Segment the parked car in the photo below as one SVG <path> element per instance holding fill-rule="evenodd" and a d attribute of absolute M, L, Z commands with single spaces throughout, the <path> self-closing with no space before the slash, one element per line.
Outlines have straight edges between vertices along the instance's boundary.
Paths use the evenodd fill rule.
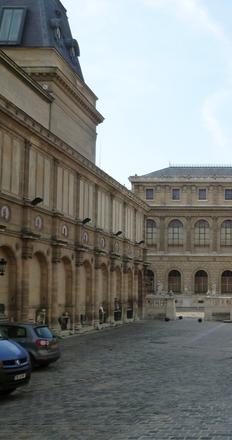
<path fill-rule="evenodd" d="M 39 365 L 44 366 L 54 362 L 59 359 L 60 355 L 60 351 L 58 341 L 56 337 L 52 333 L 50 329 L 45 325 L 36 324 L 30 323 L 19 323 L 5 322 L 0 324 L 0 331 L 4 333 L 5 337 L 15 341 L 28 351 L 31 360 L 32 368 Z"/>
<path fill-rule="evenodd" d="M 29 355 L 25 349 L 15 342 L 7 339 L 3 336 L 0 328 L 0 395 L 12 393 L 17 387 L 27 384 L 29 382 L 31 374 L 31 365 Z"/>

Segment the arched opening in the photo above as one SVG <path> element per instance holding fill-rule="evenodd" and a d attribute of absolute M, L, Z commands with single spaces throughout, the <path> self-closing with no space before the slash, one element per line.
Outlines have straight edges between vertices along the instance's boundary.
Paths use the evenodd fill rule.
<path fill-rule="evenodd" d="M 48 321 L 48 273 L 47 264 L 45 256 L 41 252 L 35 253 L 30 261 L 29 280 L 29 319 L 40 323 L 44 323 Z"/>
<path fill-rule="evenodd" d="M 221 293 L 224 294 L 232 294 L 232 271 L 228 270 L 222 273 L 221 280 Z"/>
<path fill-rule="evenodd" d="M 59 322 L 63 330 L 70 329 L 73 312 L 72 288 L 72 268 L 71 263 L 69 259 L 64 257 L 61 261 L 59 265 L 58 278 L 58 290 L 57 294 L 58 300 L 58 308 Z"/>
<path fill-rule="evenodd" d="M 202 270 L 200 270 L 196 272 L 195 277 L 195 293 L 200 294 L 207 293 L 208 289 L 208 276 L 206 272 Z"/>
<path fill-rule="evenodd" d="M 181 293 L 181 276 L 180 272 L 176 270 L 173 270 L 169 272 L 168 277 L 168 292 L 179 293 Z"/>
<path fill-rule="evenodd" d="M 138 316 L 141 320 L 143 317 L 143 296 L 142 279 L 142 272 L 140 271 L 138 271 Z"/>
<path fill-rule="evenodd" d="M 122 278 L 121 271 L 119 267 L 117 267 L 115 271 L 115 289 L 114 308 L 114 320 L 116 321 L 120 321 L 122 317 L 122 307 L 121 292 L 121 288 Z"/>
<path fill-rule="evenodd" d="M 100 295 L 99 314 L 99 322 L 102 323 L 106 323 L 109 315 L 109 310 L 108 289 L 108 272 L 107 268 L 105 264 L 101 264 L 100 277 Z"/>
<path fill-rule="evenodd" d="M 3 258 L 6 262 L 4 274 L 0 278 L 0 313 L 9 319 L 17 320 L 20 316 L 20 300 L 17 294 L 17 273 L 16 260 L 14 255 L 11 249 L 5 245 L 0 248 L 0 258 Z"/>
<path fill-rule="evenodd" d="M 133 278 L 131 269 L 129 269 L 128 272 L 127 276 L 128 282 L 128 288 L 127 305 L 127 319 L 132 319 L 133 317 Z"/>
<path fill-rule="evenodd" d="M 92 283 L 92 268 L 90 263 L 85 261 L 84 265 L 85 277 L 84 276 L 85 288 L 85 314 L 81 315 L 81 323 L 83 324 L 85 323 L 91 325 L 93 320 L 93 304 Z"/>

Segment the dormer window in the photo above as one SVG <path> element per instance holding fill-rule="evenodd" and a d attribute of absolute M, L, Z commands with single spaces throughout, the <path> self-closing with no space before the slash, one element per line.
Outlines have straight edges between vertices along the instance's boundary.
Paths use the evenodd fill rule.
<path fill-rule="evenodd" d="M 26 12 L 26 8 L 19 8 L 2 8 L 2 12 L 0 22 L 0 45 L 19 45 L 21 42 L 23 29 L 25 20 Z"/>

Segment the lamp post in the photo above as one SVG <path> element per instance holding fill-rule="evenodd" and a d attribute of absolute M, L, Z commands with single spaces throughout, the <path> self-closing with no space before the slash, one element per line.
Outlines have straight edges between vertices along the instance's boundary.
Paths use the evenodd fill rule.
<path fill-rule="evenodd" d="M 0 261 L 0 276 L 2 276 L 6 273 L 5 272 L 7 261 L 3 258 L 1 258 Z"/>

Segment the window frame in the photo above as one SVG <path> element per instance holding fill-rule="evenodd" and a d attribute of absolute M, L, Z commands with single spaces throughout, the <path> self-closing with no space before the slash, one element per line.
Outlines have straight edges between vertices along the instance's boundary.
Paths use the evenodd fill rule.
<path fill-rule="evenodd" d="M 224 197 L 226 201 L 232 201 L 232 188 L 225 188 L 225 192 Z M 229 191 L 230 196 L 228 198 L 227 195 Z"/>
<path fill-rule="evenodd" d="M 156 221 L 152 219 L 147 219 L 146 222 L 146 241 L 147 245 L 153 245 L 153 246 L 157 244 L 157 228 Z"/>
<path fill-rule="evenodd" d="M 175 201 L 179 201 L 181 198 L 181 192 L 180 188 L 172 188 L 172 200 Z M 177 195 L 178 193 L 178 196 L 175 195 L 175 191 Z"/>
<path fill-rule="evenodd" d="M 21 43 L 23 30 L 24 27 L 27 10 L 27 8 L 25 7 L 11 6 L 13 7 L 4 6 L 6 7 L 2 7 L 0 18 L 0 34 L 1 32 L 1 28 L 3 24 L 4 18 L 4 12 L 8 10 L 13 12 L 18 10 L 22 11 L 22 14 L 17 34 L 17 38 L 13 40 L 1 40 L 0 38 L 0 46 L 3 46 L 18 45 Z M 12 21 L 13 17 L 12 16 L 9 31 L 9 35 L 11 31 Z"/>
<path fill-rule="evenodd" d="M 203 219 L 201 219 L 197 221 L 194 226 L 194 245 L 198 247 L 205 247 L 209 246 L 210 242 L 210 226 L 208 221 Z"/>
<path fill-rule="evenodd" d="M 183 224 L 180 220 L 176 219 L 172 220 L 171 220 L 168 225 L 168 246 L 177 246 L 177 247 L 185 245 L 184 244 L 184 228 Z"/>
<path fill-rule="evenodd" d="M 198 188 L 198 199 L 199 201 L 203 201 L 207 200 L 207 188 Z M 201 192 L 203 191 L 205 192 L 205 196 L 203 199 L 201 196 Z"/>
<path fill-rule="evenodd" d="M 232 220 L 228 219 L 226 220 L 225 220 L 221 223 L 220 232 L 220 245 L 223 246 L 232 246 Z"/>
<path fill-rule="evenodd" d="M 154 188 L 146 188 L 145 191 L 146 200 L 154 200 Z M 148 194 L 149 190 L 152 194 L 152 197 L 148 197 Z"/>

